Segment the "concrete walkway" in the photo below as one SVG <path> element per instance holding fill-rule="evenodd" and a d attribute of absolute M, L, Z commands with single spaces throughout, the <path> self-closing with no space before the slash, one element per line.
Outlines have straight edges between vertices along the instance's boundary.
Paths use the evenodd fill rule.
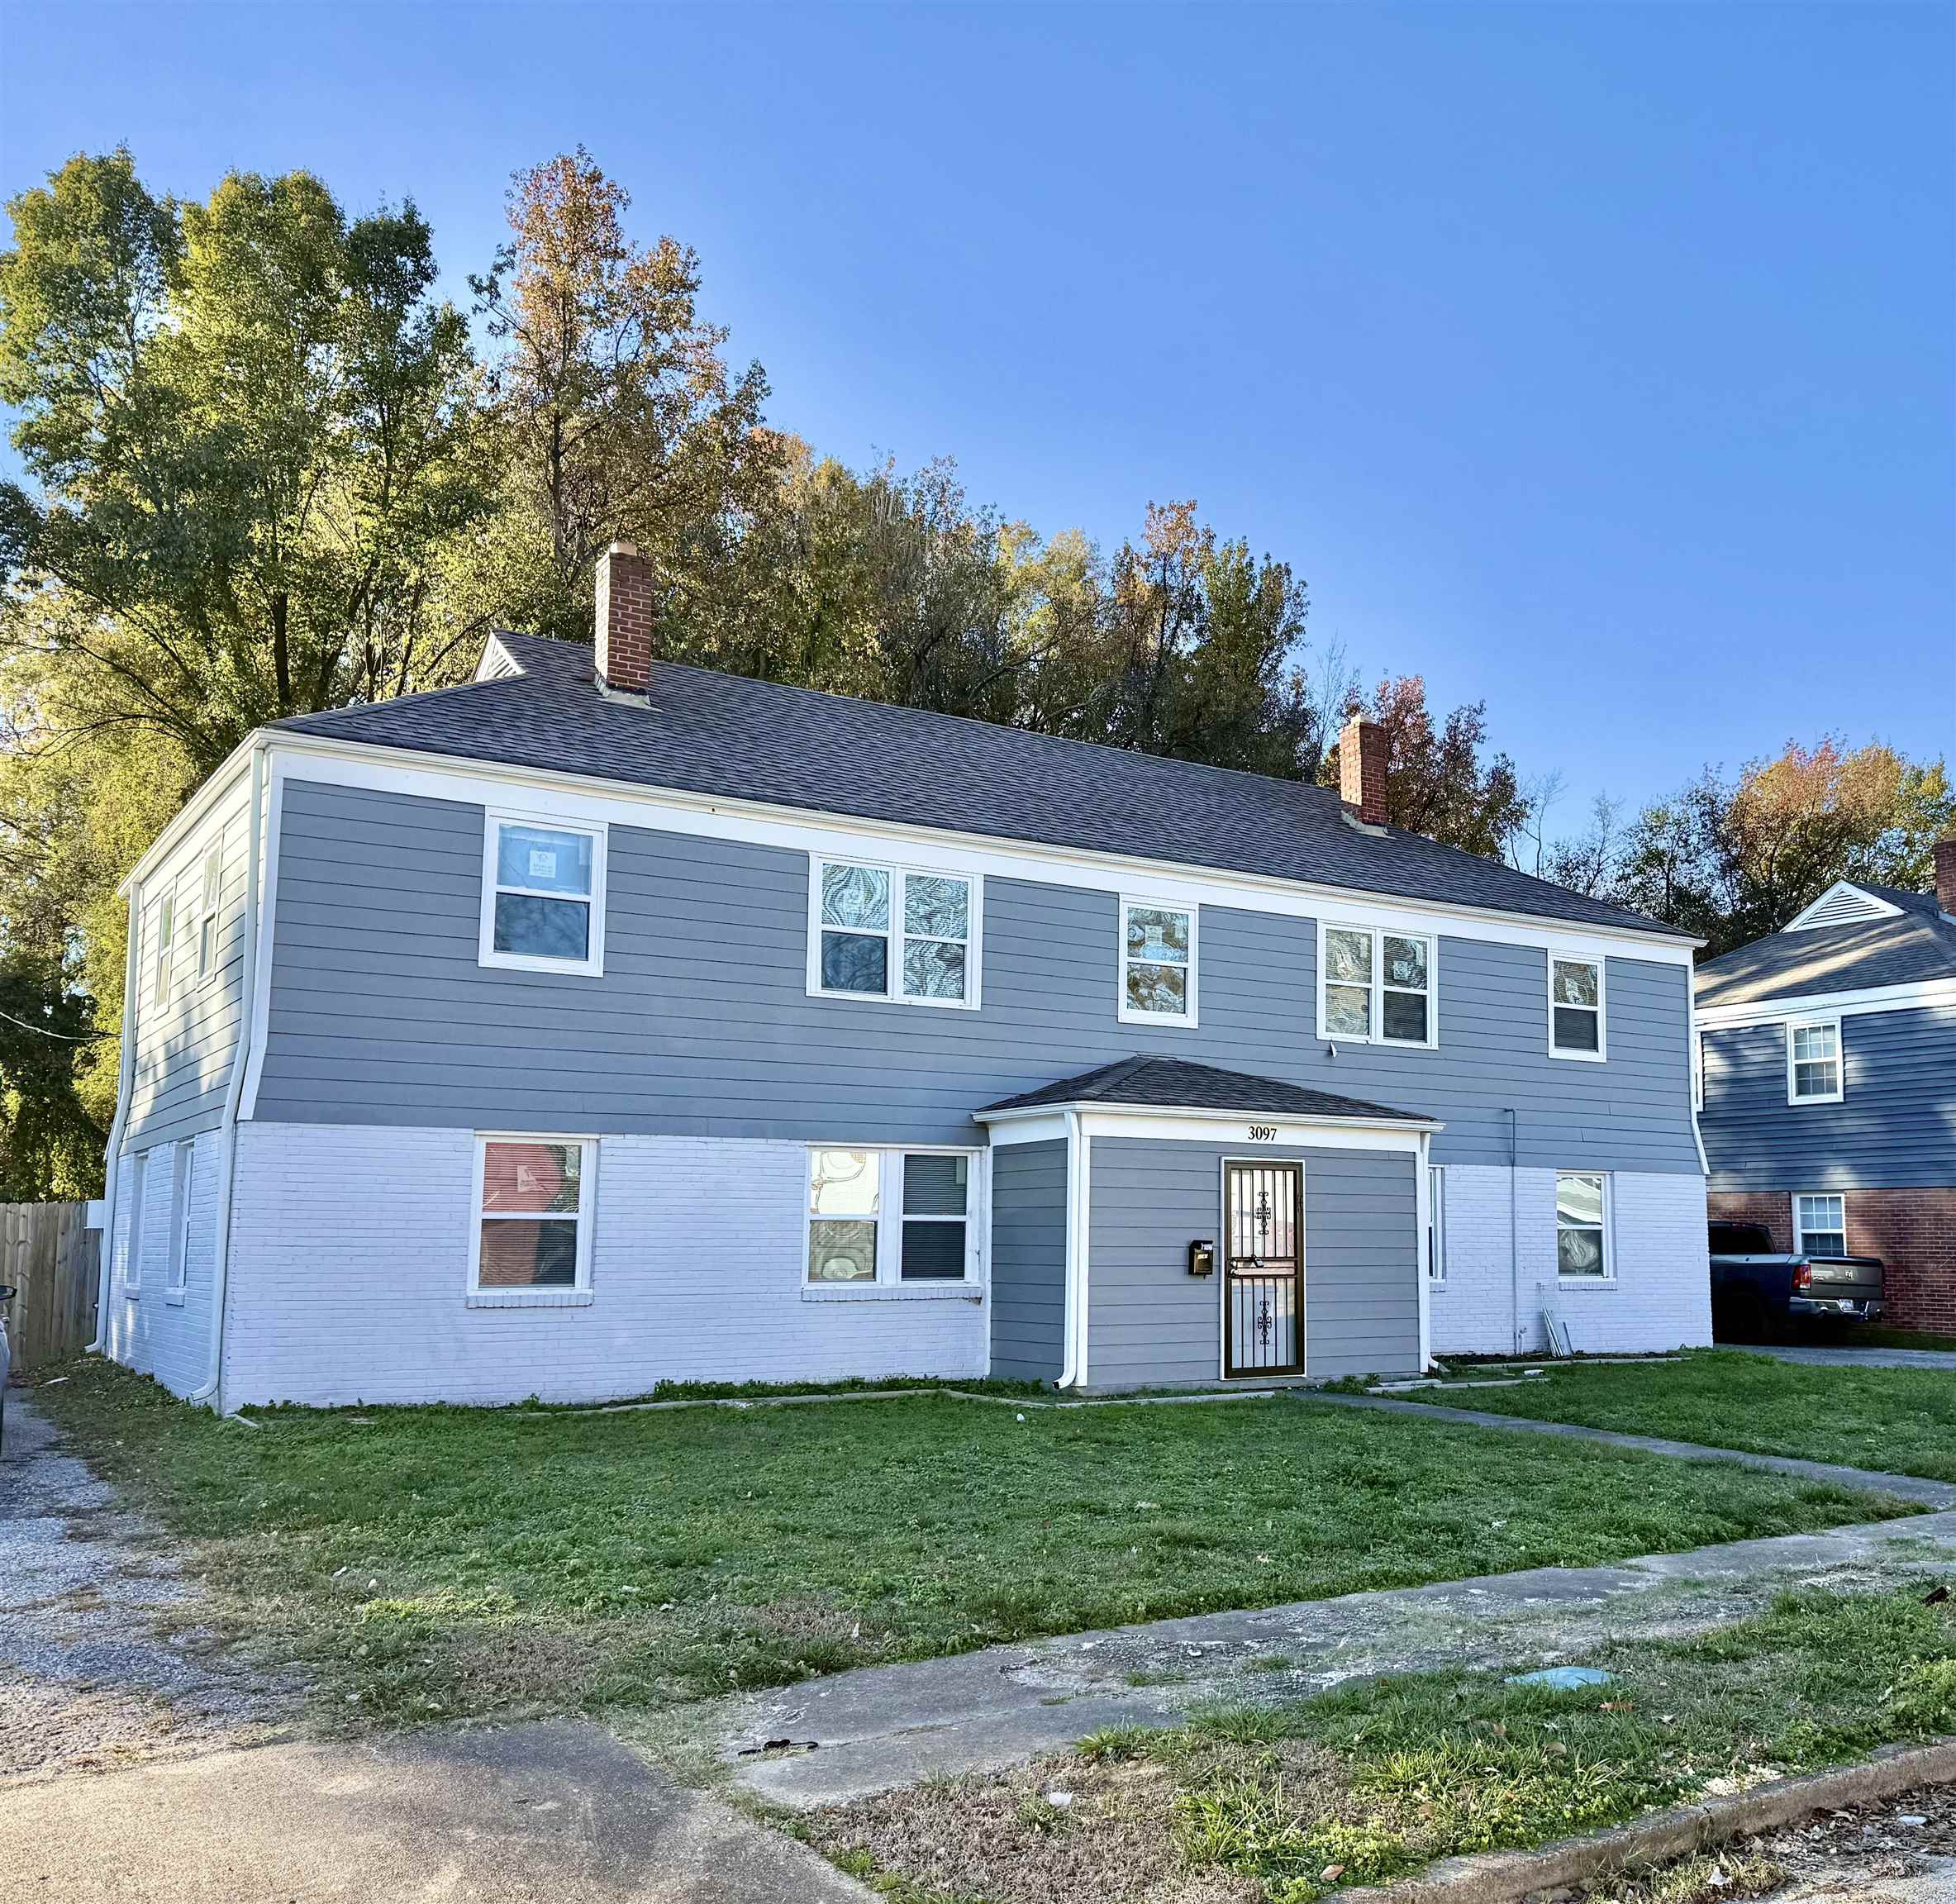
<path fill-rule="evenodd" d="M 11 1785 L 0 1799 L 0 1895 L 40 1904 L 385 1904 L 443 1898 L 500 1904 L 866 1904 L 873 1894 L 802 1845 L 657 1777 L 607 1732 L 587 1724 L 555 1723 L 501 1730 L 431 1730 L 365 1743 L 286 1744 L 151 1764 L 129 1771 Z"/>
<path fill-rule="evenodd" d="M 1254 1704 L 1306 1696 L 1357 1677 L 1445 1668 L 1528 1669 L 1617 1642 L 1678 1635 L 1747 1617 L 1787 1587 L 1810 1584 L 1866 1592 L 1930 1575 L 1956 1576 L 1956 1484 L 1383 1398 L 1313 1394 L 1302 1402 L 1404 1412 L 1505 1431 L 1586 1440 L 1687 1459 L 1724 1462 L 1906 1497 L 1935 1511 L 1920 1516 L 1804 1535 L 1739 1542 L 1589 1568 L 1552 1568 L 1078 1635 L 911 1664 L 860 1669 L 722 1702 L 716 1714 L 721 1754 L 748 1790 L 784 1806 L 811 1809 L 958 1772 L 1002 1770 L 1108 1726 L 1173 1725 L 1203 1704 Z"/>
<path fill-rule="evenodd" d="M 1877 1346 L 1785 1345 L 1720 1345 L 1792 1363 L 1824 1366 L 1905 1368 L 1956 1372 L 1956 1351 L 1926 1350 Z"/>

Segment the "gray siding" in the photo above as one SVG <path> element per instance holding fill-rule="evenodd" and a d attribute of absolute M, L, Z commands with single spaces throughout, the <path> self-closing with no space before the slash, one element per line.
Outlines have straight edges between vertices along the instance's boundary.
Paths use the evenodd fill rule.
<path fill-rule="evenodd" d="M 992 1155 L 991 1374 L 1007 1379 L 1056 1381 L 1064 1367 L 1068 1164 L 1064 1139 L 999 1147 Z"/>
<path fill-rule="evenodd" d="M 1844 1096 L 1839 1103 L 1791 1105 L 1787 1102 L 1786 1030 L 1778 1024 L 1704 1031 L 1705 1095 L 1701 1125 L 1714 1192 L 1956 1186 L 1956 1006 L 1846 1016 L 1841 1021 Z"/>
<path fill-rule="evenodd" d="M 250 774 L 242 773 L 160 870 L 144 883 L 140 894 L 134 1063 L 124 1149 L 140 1150 L 218 1126 L 243 1014 L 242 969 L 246 919 Z M 198 966 L 203 859 L 221 833 L 223 870 L 216 956 L 212 973 L 200 983 Z M 171 998 L 160 1010 L 154 1002 L 159 899 L 174 892 L 176 903 Z"/>
<path fill-rule="evenodd" d="M 1088 1383 L 1092 1388 L 1216 1381 L 1221 1373 L 1221 1263 L 1212 1278 L 1187 1274 L 1187 1243 L 1197 1237 L 1222 1239 L 1221 1167 L 1232 1146 L 1161 1140 L 1095 1138 L 1090 1166 Z M 1416 1164 L 1409 1154 L 1314 1149 L 1282 1150 L 1258 1146 L 1258 1158 L 1301 1158 L 1305 1176 L 1306 1369 L 1311 1377 L 1414 1371 L 1420 1366 Z"/>
<path fill-rule="evenodd" d="M 1121 1026 L 1115 1017 L 1116 901 L 1111 894 L 997 878 L 985 883 L 983 1010 L 964 1012 L 805 995 L 808 861 L 800 852 L 612 826 L 602 978 L 481 969 L 477 960 L 483 819 L 480 807 L 292 781 L 286 784 L 276 908 L 271 1016 L 257 1116 L 269 1120 L 953 1143 L 978 1141 L 972 1109 L 1141 1050 L 1159 1050 L 1425 1111 L 1447 1121 L 1435 1161 L 1507 1163 L 1509 1107 L 1516 1109 L 1521 1163 L 1697 1173 L 1689 1114 L 1684 969 L 1629 959 L 1609 960 L 1609 1063 L 1569 1063 L 1547 1055 L 1545 956 L 1540 950 L 1443 938 L 1437 964 L 1441 1049 L 1413 1053 L 1343 1045 L 1335 1061 L 1316 1035 L 1314 923 L 1210 906 L 1201 917 L 1200 1028 Z"/>

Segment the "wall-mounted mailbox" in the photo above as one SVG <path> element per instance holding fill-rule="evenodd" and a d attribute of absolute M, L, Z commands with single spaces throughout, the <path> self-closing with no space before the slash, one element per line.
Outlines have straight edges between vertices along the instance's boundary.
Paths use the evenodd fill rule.
<path fill-rule="evenodd" d="M 1216 1247 L 1213 1240 L 1193 1240 L 1188 1245 L 1187 1273 L 1192 1277 L 1208 1277 L 1215 1272 Z"/>

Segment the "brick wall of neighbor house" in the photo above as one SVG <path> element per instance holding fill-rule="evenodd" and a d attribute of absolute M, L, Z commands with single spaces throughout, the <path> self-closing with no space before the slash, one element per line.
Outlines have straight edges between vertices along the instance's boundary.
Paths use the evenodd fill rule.
<path fill-rule="evenodd" d="M 1707 1220 L 1758 1224 L 1766 1228 L 1775 1251 L 1789 1254 L 1792 1250 L 1792 1207 L 1789 1196 L 1783 1192 L 1716 1192 L 1707 1194 Z"/>
<path fill-rule="evenodd" d="M 831 1380 L 898 1373 L 973 1378 L 987 1368 L 986 1310 L 981 1290 L 804 1295 L 801 1280 L 806 1160 L 800 1143 L 697 1138 L 606 1137 L 599 1144 L 591 1301 L 573 1307 L 480 1308 L 466 1302 L 474 1139 L 468 1129 L 250 1124 L 239 1130 L 223 1406 L 283 1400 L 322 1405 L 351 1402 L 593 1401 L 645 1392 L 662 1380 Z"/>
<path fill-rule="evenodd" d="M 1537 1354 L 1547 1346 L 1542 1309 L 1555 1303 L 1577 1350 L 1654 1351 L 1711 1341 L 1705 1195 L 1702 1178 L 1671 1173 L 1617 1172 L 1611 1174 L 1612 1250 L 1616 1273 L 1610 1281 L 1562 1282 L 1555 1275 L 1554 1170 L 1449 1166 L 1445 1173 L 1445 1278 L 1433 1289 L 1430 1304 L 1431 1342 L 1438 1354 Z M 1516 1345 L 1511 1264 L 1518 1256 L 1521 1342 Z"/>

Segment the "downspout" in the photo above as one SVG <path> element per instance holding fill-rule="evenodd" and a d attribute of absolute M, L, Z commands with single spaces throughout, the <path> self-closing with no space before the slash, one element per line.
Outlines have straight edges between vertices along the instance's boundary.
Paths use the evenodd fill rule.
<path fill-rule="evenodd" d="M 1505 1111 L 1510 1125 L 1511 1277 L 1511 1352 L 1519 1354 L 1522 1349 L 1522 1335 L 1520 1306 L 1520 1273 L 1518 1242 L 1518 1111 L 1511 1107 Z"/>
<path fill-rule="evenodd" d="M 223 1346 L 239 1109 L 250 1052 L 256 986 L 257 954 L 262 925 L 260 861 L 264 833 L 266 747 L 263 735 L 255 735 L 250 757 L 246 897 L 240 974 L 239 1031 L 221 1125 L 221 1153 L 211 1300 L 207 1380 L 188 1397 L 193 1404 L 208 1402 L 221 1413 Z"/>
<path fill-rule="evenodd" d="M 1434 1233 L 1435 1216 L 1431 1201 L 1430 1132 L 1421 1131 L 1417 1140 L 1416 1194 L 1416 1255 L 1418 1259 L 1418 1349 L 1420 1373 L 1425 1374 L 1432 1364 L 1430 1307 L 1433 1262 L 1431 1253 L 1439 1242 Z"/>
<path fill-rule="evenodd" d="M 1081 1192 L 1080 1160 L 1083 1147 L 1079 1112 L 1069 1108 L 1064 1113 L 1066 1128 L 1067 1173 L 1063 1365 L 1056 1386 L 1065 1389 L 1077 1382 L 1079 1360 L 1079 1307 L 1077 1293 L 1079 1277 L 1078 1243 L 1080 1224 L 1077 1208 Z"/>
<path fill-rule="evenodd" d="M 117 1101 L 105 1153 L 104 1218 L 98 1275 L 98 1326 L 88 1353 L 105 1353 L 108 1345 L 112 1297 L 115 1286 L 114 1249 L 121 1149 L 127 1123 L 132 1085 L 136 1026 L 140 920 L 140 888 L 132 880 L 130 889 Z"/>

